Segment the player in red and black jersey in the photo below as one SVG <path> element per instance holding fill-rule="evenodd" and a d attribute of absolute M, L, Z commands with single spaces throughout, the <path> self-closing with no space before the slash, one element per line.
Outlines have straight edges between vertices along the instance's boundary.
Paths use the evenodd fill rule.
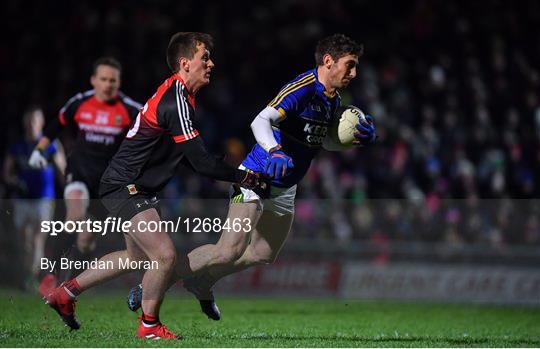
<path fill-rule="evenodd" d="M 68 130 L 74 138 L 74 144 L 69 147 L 66 174 L 66 186 L 64 192 L 64 196 L 66 200 L 66 220 L 74 221 L 86 219 L 88 210 L 97 218 L 107 213 L 98 200 L 99 181 L 109 162 L 118 149 L 127 132 L 132 121 L 137 115 L 141 106 L 119 91 L 121 71 L 120 62 L 107 56 L 99 59 L 94 63 L 92 75 L 90 81 L 94 89 L 76 95 L 70 99 L 61 109 L 58 116 L 47 125 L 43 136 L 38 143 L 29 160 L 30 167 L 41 168 L 46 166 L 48 161 L 44 151 L 53 140 L 58 137 L 64 129 Z M 90 232 L 82 232 L 77 235 L 76 249 L 70 251 L 70 259 L 87 259 L 95 246 L 94 238 Z M 69 273 L 63 277 L 71 277 Z"/>
<path fill-rule="evenodd" d="M 248 173 L 229 166 L 206 151 L 204 143 L 193 123 L 193 117 L 196 102 L 194 92 L 190 91 L 182 78 L 179 74 L 174 74 L 165 81 L 150 100 L 146 103 L 116 155 L 102 177 L 102 194 L 106 195 L 113 190 L 130 185 L 130 190 L 157 193 L 164 187 L 174 173 L 180 162 L 184 159 L 195 171 L 218 180 L 241 182 Z M 209 56 L 205 53 L 202 58 L 211 63 Z M 213 63 L 208 65 L 213 68 Z"/>
<path fill-rule="evenodd" d="M 99 260 L 115 264 L 114 269 L 98 270 L 88 270 L 54 290 L 47 298 L 48 303 L 57 310 L 68 326 L 75 329 L 80 326 L 74 316 L 74 300 L 82 291 L 129 271 L 120 267 L 120 260 L 126 259 L 142 261 L 147 260 L 158 263 L 158 268 L 146 270 L 143 280 L 142 318 L 136 335 L 142 338 L 153 339 L 166 338 L 173 339 L 178 337 L 159 322 L 159 309 L 178 257 L 170 236 L 164 231 L 153 232 L 139 229 L 154 221 L 158 227 L 160 219 L 157 194 L 166 184 L 176 171 L 177 166 L 184 160 L 197 172 L 215 179 L 237 183 L 246 188 L 261 192 L 270 186 L 256 173 L 251 173 L 232 167 L 208 152 L 200 135 L 193 123 L 195 96 L 199 89 L 208 84 L 214 64 L 210 58 L 212 39 L 208 34 L 187 32 L 175 34 L 170 41 L 167 53 L 167 61 L 174 74 L 164 82 L 144 106 L 101 179 L 100 193 L 104 204 L 112 214 L 131 221 L 131 229 L 124 234 L 127 249 L 106 255 Z"/>

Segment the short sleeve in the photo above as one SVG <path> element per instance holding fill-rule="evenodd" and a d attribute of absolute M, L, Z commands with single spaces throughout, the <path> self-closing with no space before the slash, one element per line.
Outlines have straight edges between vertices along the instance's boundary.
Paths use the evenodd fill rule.
<path fill-rule="evenodd" d="M 57 145 L 58 140 L 54 140 L 56 141 L 51 142 L 47 148 L 45 152 L 47 156 L 51 156 L 55 154 L 58 150 L 58 143 Z"/>

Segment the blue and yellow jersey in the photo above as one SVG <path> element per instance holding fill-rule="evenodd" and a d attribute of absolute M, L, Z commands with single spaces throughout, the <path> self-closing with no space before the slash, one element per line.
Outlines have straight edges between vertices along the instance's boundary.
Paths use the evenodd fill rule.
<path fill-rule="evenodd" d="M 309 168 L 311 162 L 321 148 L 323 140 L 331 123 L 336 111 L 340 104 L 339 94 L 330 95 L 325 91 L 325 87 L 318 79 L 317 69 L 313 69 L 298 76 L 280 89 L 279 94 L 267 105 L 274 108 L 281 114 L 281 118 L 272 125 L 275 139 L 281 145 L 284 152 L 293 159 L 294 167 L 287 175 L 279 180 L 274 180 L 272 184 L 279 187 L 290 187 L 298 183 L 304 176 Z M 247 168 L 259 172 L 264 171 L 268 157 L 268 153 L 260 145 L 256 144 L 241 164 Z"/>

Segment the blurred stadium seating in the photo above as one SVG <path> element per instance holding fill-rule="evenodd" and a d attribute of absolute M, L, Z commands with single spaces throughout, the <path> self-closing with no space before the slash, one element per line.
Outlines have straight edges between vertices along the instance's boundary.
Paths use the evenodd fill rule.
<path fill-rule="evenodd" d="M 290 248 L 305 249 L 316 246 L 345 246 L 347 250 L 369 246 L 374 248 L 355 257 L 398 258 L 405 248 L 409 259 L 427 252 L 452 247 L 460 248 L 459 261 L 476 260 L 484 253 L 508 263 L 515 259 L 503 256 L 521 256 L 524 264 L 540 261 L 540 117 L 540 46 L 537 32 L 540 27 L 540 1 L 424 1 L 396 2 L 297 0 L 232 5 L 228 2 L 164 1 L 120 1 L 34 2 L 7 1 L 4 6 L 4 33 L 14 33 L 0 44 L 0 62 L 6 68 L 0 77 L 1 123 L 0 151 L 4 153 L 9 141 L 21 132 L 21 113 L 29 103 L 42 105 L 52 119 L 63 102 L 75 92 L 89 88 L 88 79 L 92 61 L 104 54 L 117 56 L 124 66 L 123 90 L 140 101 L 145 101 L 168 74 L 164 54 L 169 36 L 176 31 L 201 30 L 214 35 L 216 72 L 211 85 L 198 96 L 202 133 L 216 152 L 226 148 L 230 161 L 237 164 L 254 141 L 248 126 L 252 118 L 274 96 L 282 83 L 313 66 L 313 47 L 321 36 L 340 31 L 364 43 L 365 55 L 361 58 L 359 76 L 342 95 L 344 104 L 354 104 L 375 117 L 380 139 L 375 146 L 341 153 L 322 152 L 300 187 Z M 184 199 L 224 199 L 229 186 L 201 178 L 185 170 L 167 188 L 164 194 L 172 202 L 168 210 L 171 217 L 195 209 L 197 214 L 213 215 L 204 202 L 189 208 Z M 3 213 L 1 252 L 10 248 L 11 224 L 9 215 Z M 197 242 L 214 236 L 192 236 L 184 239 Z M 9 198 L 9 192 L 0 185 L 1 198 Z M 379 254 L 381 248 L 396 253 Z M 4 213 L 10 203 L 3 199 Z"/>

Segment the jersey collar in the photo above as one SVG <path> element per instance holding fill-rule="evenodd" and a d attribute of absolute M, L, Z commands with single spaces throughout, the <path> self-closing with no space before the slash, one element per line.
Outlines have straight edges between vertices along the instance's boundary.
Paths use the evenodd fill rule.
<path fill-rule="evenodd" d="M 194 109 L 196 106 L 196 101 L 195 96 L 191 93 L 189 91 L 185 83 L 181 77 L 176 73 L 174 73 L 172 77 L 173 77 L 174 80 L 178 80 L 184 87 L 184 90 L 186 94 L 186 97 L 188 101 L 192 106 Z"/>
<path fill-rule="evenodd" d="M 337 90 L 333 93 L 329 93 L 326 89 L 324 85 L 319 81 L 318 76 L 317 68 L 315 68 L 311 71 L 315 74 L 316 80 L 319 86 L 322 90 L 325 96 L 329 97 L 330 98 L 335 98 L 337 95 Z"/>

